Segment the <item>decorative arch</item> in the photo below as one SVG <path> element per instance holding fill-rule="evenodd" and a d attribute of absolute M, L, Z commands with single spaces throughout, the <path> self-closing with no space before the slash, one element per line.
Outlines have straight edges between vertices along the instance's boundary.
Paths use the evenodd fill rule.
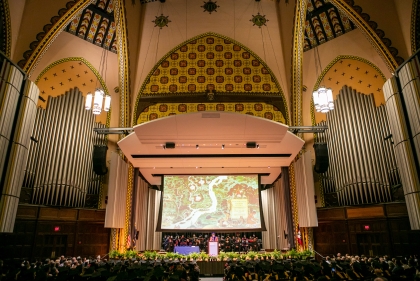
<path fill-rule="evenodd" d="M 373 94 L 376 106 L 379 106 L 385 103 L 385 100 L 382 87 L 386 80 L 385 76 L 377 66 L 368 60 L 361 57 L 348 55 L 339 55 L 332 61 L 326 67 L 318 78 L 314 86 L 313 91 L 319 88 L 321 84 L 332 89 L 333 91 L 333 100 L 344 85 L 351 87 L 364 94 Z M 321 117 L 325 118 L 325 114 L 317 113 L 314 110 L 314 106 L 313 99 L 311 99 L 311 112 L 312 124 L 315 125 L 321 121 L 322 121 Z"/>
<path fill-rule="evenodd" d="M 110 94 L 105 82 L 99 73 L 89 61 L 81 57 L 67 57 L 54 62 L 47 66 L 38 76 L 35 82 L 40 90 L 40 97 L 38 101 L 38 106 L 45 108 L 47 104 L 48 96 L 55 96 L 60 95 L 71 88 L 78 87 L 85 97 L 88 92 L 93 92 L 98 85 L 97 80 L 106 94 Z M 97 121 L 107 125 L 109 128 L 110 116 L 110 111 L 108 112 L 103 112 L 97 117 Z"/>
<path fill-rule="evenodd" d="M 152 119 L 144 118 L 144 114 L 149 111 L 151 105 L 160 109 L 168 109 L 158 117 L 162 117 L 166 114 L 173 114 L 209 110 L 220 110 L 241 112 L 260 116 L 258 112 L 271 112 L 265 116 L 277 116 L 277 121 L 288 124 L 288 111 L 283 92 L 275 76 L 262 59 L 242 44 L 228 37 L 212 32 L 208 32 L 192 38 L 178 45 L 165 55 L 153 68 L 147 76 L 137 96 L 133 118 L 133 124 L 138 124 Z"/>
<path fill-rule="evenodd" d="M 12 56 L 11 55 L 11 46 L 12 42 L 11 35 L 11 23 L 10 12 L 8 4 L 8 1 L 1 1 L 0 6 L 0 20 L 1 18 L 0 34 L 2 35 L 0 38 L 0 50 L 8 57 Z"/>

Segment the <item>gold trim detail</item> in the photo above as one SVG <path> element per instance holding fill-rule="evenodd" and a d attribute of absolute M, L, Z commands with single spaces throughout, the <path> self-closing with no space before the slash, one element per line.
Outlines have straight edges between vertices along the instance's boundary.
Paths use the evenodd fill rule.
<path fill-rule="evenodd" d="M 299 247 L 297 236 L 298 230 L 299 232 L 298 221 L 298 211 L 297 206 L 296 187 L 294 163 L 293 161 L 289 167 L 289 172 L 290 176 L 289 178 L 291 206 L 292 211 L 293 225 L 293 232 L 296 249 L 297 248 Z"/>
<path fill-rule="evenodd" d="M 11 34 L 12 34 L 11 25 L 10 8 L 9 10 L 8 0 L 4 0 L 6 1 L 3 1 L 3 4 L 5 19 L 7 33 L 6 48 L 5 52 L 6 56 L 10 58 L 11 54 L 12 37 Z"/>
<path fill-rule="evenodd" d="M 262 59 L 248 48 L 242 44 L 226 36 L 221 35 L 213 32 L 209 32 L 196 36 L 176 46 L 158 61 L 149 73 L 145 79 L 137 95 L 133 115 L 132 124 L 136 124 L 138 116 L 142 113 L 137 111 L 140 109 L 138 108 L 140 101 L 141 96 L 145 95 L 146 89 L 148 83 L 152 77 L 156 70 L 158 70 L 162 63 L 167 59 L 175 52 L 185 45 L 190 44 L 196 40 L 211 36 L 221 39 L 229 41 L 233 44 L 239 46 L 247 52 L 257 60 L 267 71 L 276 87 L 277 87 L 279 96 L 283 99 L 283 102 L 285 110 L 285 118 L 288 125 L 289 123 L 289 116 L 288 109 L 285 97 L 283 91 L 280 86 L 277 79 L 269 68 Z M 159 95 L 163 95 L 172 96 L 177 95 L 176 93 L 162 94 L 159 93 Z M 254 93 L 250 93 L 253 95 L 258 95 L 260 94 Z M 236 90 L 231 93 L 238 93 Z M 164 102 L 164 98 L 162 98 L 162 102 Z M 262 98 L 265 95 L 261 94 Z M 198 92 L 193 92 L 196 94 Z"/>
<path fill-rule="evenodd" d="M 129 69 L 129 65 L 127 37 L 127 32 L 125 11 L 124 0 L 116 0 L 115 3 L 114 16 L 115 14 L 115 21 L 117 25 L 118 47 L 117 50 L 119 66 L 119 80 L 120 102 L 120 116 L 119 127 L 128 127 L 130 124 L 129 118 L 130 114 L 130 96 Z"/>
<path fill-rule="evenodd" d="M 36 67 L 43 55 L 58 36 L 61 32 L 72 19 L 77 16 L 78 13 L 89 5 L 93 0 L 79 0 L 76 4 L 67 11 L 52 27 L 46 34 L 38 44 L 36 48 L 33 51 L 30 56 L 26 61 L 25 65 L 23 69 L 29 76 Z"/>
<path fill-rule="evenodd" d="M 292 124 L 295 126 L 300 126 L 303 124 L 302 117 L 302 105 L 303 107 L 302 89 L 303 85 L 302 81 L 303 69 L 303 58 L 304 36 L 304 30 L 305 26 L 306 16 L 307 0 L 299 0 L 296 4 L 294 28 L 293 43 L 293 60 L 292 85 L 292 99 L 293 107 Z"/>
<path fill-rule="evenodd" d="M 417 17 L 420 16 L 420 15 L 417 15 L 417 8 L 419 4 L 420 4 L 418 0 L 413 0 L 412 8 L 411 23 L 411 46 L 412 54 L 413 54 L 417 51 L 416 32 L 416 26 Z M 420 29 L 419 31 L 417 31 L 418 32 L 420 32 Z"/>
<path fill-rule="evenodd" d="M 356 26 L 363 32 L 374 48 L 378 51 L 379 55 L 383 58 L 388 68 L 393 73 L 398 66 L 398 64 L 386 45 L 385 45 L 381 39 L 376 33 L 360 15 L 348 4 L 343 0 L 331 0 L 330 2 L 347 15 Z"/>

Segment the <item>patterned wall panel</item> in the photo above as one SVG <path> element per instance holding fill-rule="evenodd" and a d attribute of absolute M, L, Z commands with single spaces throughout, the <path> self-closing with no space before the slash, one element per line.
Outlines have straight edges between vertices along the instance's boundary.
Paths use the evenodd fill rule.
<path fill-rule="evenodd" d="M 284 96 L 276 78 L 263 61 L 254 53 L 239 43 L 229 38 L 213 33 L 207 33 L 202 35 L 195 37 L 176 47 L 159 61 L 149 74 L 144 83 L 137 98 L 136 105 L 137 114 L 134 121 L 143 122 L 170 114 L 208 110 L 222 110 L 252 114 L 256 116 L 265 117 L 265 111 L 270 118 L 287 124 L 287 106 L 284 101 Z M 172 108 L 165 113 L 156 109 L 156 116 L 149 113 L 162 105 L 147 108 L 139 105 L 143 100 L 159 97 L 159 102 L 168 102 L 171 98 Z M 172 98 L 178 96 L 193 97 L 210 92 L 216 93 L 214 101 L 210 99 L 203 103 L 204 107 L 200 106 L 200 102 L 191 98 L 185 106 L 185 109 Z M 281 107 L 269 105 L 273 99 L 280 101 Z M 223 102 L 217 99 L 218 96 L 224 96 Z M 268 103 L 263 103 L 259 101 L 268 101 Z"/>
<path fill-rule="evenodd" d="M 161 103 L 147 107 L 140 115 L 137 121 L 138 124 L 164 117 L 178 114 L 182 114 L 200 111 L 222 111 L 242 113 L 264 118 L 283 123 L 287 123 L 283 115 L 275 106 L 264 103 L 253 103 L 247 102 L 249 103 L 182 103 L 178 104 L 170 103 Z"/>
<path fill-rule="evenodd" d="M 254 55 L 239 45 L 233 43 L 229 40 L 212 36 L 206 36 L 189 42 L 167 56 L 154 71 L 152 75 L 149 79 L 145 88 L 143 94 L 148 95 L 158 93 L 170 93 L 203 92 L 212 90 L 218 92 L 254 92 L 277 93 L 280 91 L 266 66 Z"/>

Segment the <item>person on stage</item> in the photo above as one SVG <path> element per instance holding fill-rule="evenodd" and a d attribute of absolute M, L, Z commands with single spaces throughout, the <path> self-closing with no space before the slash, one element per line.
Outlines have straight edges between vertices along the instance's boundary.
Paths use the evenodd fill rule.
<path fill-rule="evenodd" d="M 211 242 L 218 242 L 219 240 L 220 239 L 216 236 L 215 235 L 214 231 L 211 235 L 210 239 L 208 240 Z"/>

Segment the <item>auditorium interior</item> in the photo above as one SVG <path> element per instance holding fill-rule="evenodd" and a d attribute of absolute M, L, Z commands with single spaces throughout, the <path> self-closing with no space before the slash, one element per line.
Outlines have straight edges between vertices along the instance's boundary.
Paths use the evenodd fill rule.
<path fill-rule="evenodd" d="M 393 257 L 420 254 L 420 0 L 51 0 L 2 0 L 0 4 L 1 27 L 0 136 L 0 260 L 108 255 L 112 251 L 165 252 L 182 243 L 204 237 L 217 241 L 231 251 L 225 237 L 239 237 L 237 248 L 243 251 L 242 236 L 250 237 L 248 251 L 316 251 L 316 258 L 341 254 L 374 256 L 388 255 Z"/>

